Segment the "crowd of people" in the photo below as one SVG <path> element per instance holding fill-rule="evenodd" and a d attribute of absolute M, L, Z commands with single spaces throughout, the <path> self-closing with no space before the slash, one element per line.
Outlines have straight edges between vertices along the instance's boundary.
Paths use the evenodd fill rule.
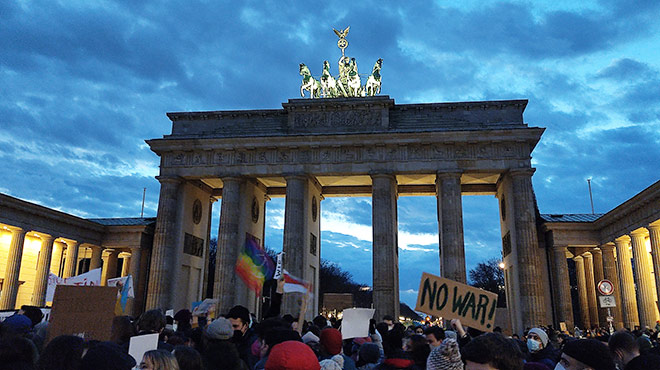
<path fill-rule="evenodd" d="M 578 337 L 546 327 L 531 328 L 521 337 L 503 335 L 498 327 L 490 334 L 463 327 L 459 320 L 451 320 L 445 326 L 414 324 L 407 327 L 387 315 L 379 322 L 371 318 L 367 336 L 359 338 L 342 338 L 341 321 L 318 316 L 310 322 L 288 315 L 276 315 L 257 322 L 245 306 L 235 306 L 228 312 L 207 323 L 204 317 L 196 317 L 186 309 L 169 318 L 159 309 L 149 310 L 136 319 L 126 316 L 118 316 L 113 319 L 111 340 L 107 341 L 85 340 L 77 336 L 64 335 L 48 339 L 48 322 L 43 322 L 41 310 L 35 307 L 25 306 L 19 312 L 0 323 L 0 369 L 31 370 L 106 370 L 152 369 L 157 370 L 301 370 L 305 369 L 348 370 L 397 369 L 426 370 L 494 370 L 590 370 L 649 370 L 660 369 L 660 321 L 655 330 L 620 330 L 612 334 L 605 330 L 596 330 L 583 333 L 577 330 Z M 157 349 L 148 351 L 138 362 L 128 354 L 131 337 L 156 333 L 159 339 Z"/>

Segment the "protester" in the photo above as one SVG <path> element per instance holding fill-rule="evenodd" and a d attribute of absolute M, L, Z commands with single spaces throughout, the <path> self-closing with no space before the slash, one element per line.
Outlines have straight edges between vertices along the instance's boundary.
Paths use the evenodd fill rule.
<path fill-rule="evenodd" d="M 441 327 L 437 326 L 429 326 L 424 332 L 428 343 L 431 348 L 435 348 L 439 346 L 445 338 L 445 331 Z"/>
<path fill-rule="evenodd" d="M 427 342 L 427 340 L 424 336 L 420 335 L 412 335 L 409 339 L 407 351 L 410 357 L 414 362 L 418 370 L 425 370 L 426 368 L 427 359 L 431 350 L 431 348 Z"/>
<path fill-rule="evenodd" d="M 545 364 L 548 368 L 553 369 L 559 360 L 560 352 L 555 349 L 553 345 L 549 340 L 547 333 L 542 328 L 533 328 L 528 331 L 526 344 L 529 352 L 529 361 Z"/>
<path fill-rule="evenodd" d="M 230 340 L 234 337 L 234 333 L 230 320 L 221 317 L 213 321 L 205 328 L 204 337 L 204 342 L 202 354 L 203 361 L 207 370 L 242 370 L 249 369 L 241 358 L 235 344 Z"/>
<path fill-rule="evenodd" d="M 140 364 L 140 369 L 153 370 L 179 370 L 179 366 L 175 357 L 171 352 L 163 350 L 152 350 L 144 353 L 142 361 Z"/>
<path fill-rule="evenodd" d="M 84 348 L 83 339 L 77 336 L 67 335 L 63 335 L 52 339 L 43 350 L 40 356 L 37 366 L 38 370 L 65 370 L 78 369 L 80 366 Z"/>
<path fill-rule="evenodd" d="M 645 353 L 641 353 L 637 339 L 633 335 L 626 331 L 621 330 L 613 334 L 610 338 L 608 343 L 608 347 L 615 363 L 620 370 L 638 369 L 651 370 L 660 369 L 660 357 L 650 352 Z"/>
<path fill-rule="evenodd" d="M 199 352 L 193 348 L 186 346 L 180 345 L 175 347 L 173 353 L 179 366 L 179 370 L 204 370 L 203 361 L 201 356 Z"/>
<path fill-rule="evenodd" d="M 118 345 L 112 342 L 98 342 L 92 341 L 88 343 L 88 348 L 81 361 L 80 370 L 129 370 L 133 368 L 137 362 Z"/>
<path fill-rule="evenodd" d="M 155 334 L 160 334 L 165 328 L 166 322 L 166 318 L 162 310 L 158 309 L 153 309 L 145 312 L 140 316 L 137 322 L 138 335 Z M 158 345 L 157 349 L 162 349 L 170 352 L 174 349 L 172 345 L 168 344 L 159 337 Z M 125 344 L 124 348 L 125 348 L 127 353 L 128 344 Z"/>
<path fill-rule="evenodd" d="M 461 350 L 462 358 L 465 364 L 465 370 L 483 369 L 483 365 L 488 365 L 490 370 L 498 369 L 499 370 L 521 370 L 523 367 L 523 359 L 522 354 L 516 344 L 499 333 L 486 333 L 470 340 Z"/>
<path fill-rule="evenodd" d="M 560 370 L 585 370 L 589 369 L 598 370 L 615 370 L 615 363 L 606 345 L 595 339 L 581 339 L 568 342 L 564 345 L 560 360 L 555 369 Z"/>
<path fill-rule="evenodd" d="M 130 341 L 131 337 L 136 335 L 134 327 L 129 316 L 115 316 L 112 321 L 111 334 L 111 341 L 121 346 L 127 346 Z"/>
<path fill-rule="evenodd" d="M 342 335 L 339 330 L 332 328 L 326 328 L 321 331 L 320 341 L 321 353 L 320 360 L 328 359 L 335 355 L 339 355 L 344 358 L 343 369 L 348 370 L 356 370 L 355 363 L 350 357 L 342 353 Z"/>
<path fill-rule="evenodd" d="M 320 370 L 320 365 L 318 360 L 311 349 L 303 343 L 298 341 L 285 341 L 274 346 L 271 351 L 265 366 L 265 370 Z"/>
<path fill-rule="evenodd" d="M 358 370 L 370 370 L 374 369 L 377 365 L 381 357 L 381 351 L 377 344 L 373 343 L 366 342 L 361 345 L 359 349 L 358 356 L 358 361 L 356 362 L 356 366 Z"/>
<path fill-rule="evenodd" d="M 344 358 L 340 355 L 335 355 L 331 357 L 331 358 L 323 360 L 320 361 L 320 369 L 323 370 L 343 370 L 344 368 Z"/>
<path fill-rule="evenodd" d="M 429 370 L 463 370 L 464 366 L 461 357 L 458 344 L 455 339 L 445 339 L 436 347 L 431 351 L 427 360 L 426 369 Z"/>
<path fill-rule="evenodd" d="M 234 333 L 232 340 L 236 345 L 240 358 L 247 364 L 249 368 L 254 368 L 254 365 L 258 362 L 259 358 L 251 352 L 252 343 L 257 340 L 257 336 L 250 327 L 250 313 L 248 309 L 243 306 L 237 305 L 232 308 L 227 315 L 227 317 L 231 323 Z"/>

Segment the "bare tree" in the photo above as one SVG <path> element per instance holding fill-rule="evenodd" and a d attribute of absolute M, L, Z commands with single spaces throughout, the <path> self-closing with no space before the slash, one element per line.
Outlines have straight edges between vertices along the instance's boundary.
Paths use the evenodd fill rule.
<path fill-rule="evenodd" d="M 496 258 L 493 258 L 480 263 L 474 268 L 469 271 L 469 280 L 470 285 L 498 294 L 498 307 L 506 307 L 505 283 L 503 270 L 499 266 L 500 260 Z"/>

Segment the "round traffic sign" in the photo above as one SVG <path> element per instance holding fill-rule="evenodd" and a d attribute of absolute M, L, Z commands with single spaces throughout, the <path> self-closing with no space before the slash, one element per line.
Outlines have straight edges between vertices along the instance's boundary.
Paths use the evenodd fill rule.
<path fill-rule="evenodd" d="M 600 293 L 607 296 L 612 295 L 614 291 L 614 286 L 612 282 L 606 279 L 599 281 L 597 288 Z"/>

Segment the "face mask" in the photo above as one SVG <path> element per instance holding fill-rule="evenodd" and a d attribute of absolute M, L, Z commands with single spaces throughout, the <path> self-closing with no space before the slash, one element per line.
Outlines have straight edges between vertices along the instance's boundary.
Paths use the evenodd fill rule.
<path fill-rule="evenodd" d="M 242 339 L 243 335 L 242 331 L 240 330 L 234 330 L 234 334 L 232 339 L 235 341 L 240 341 Z"/>
<path fill-rule="evenodd" d="M 539 351 L 541 348 L 541 343 L 533 339 L 528 339 L 527 342 L 527 346 L 530 352 L 534 353 L 535 352 Z"/>
<path fill-rule="evenodd" d="M 564 366 L 560 363 L 562 362 L 558 362 L 554 369 L 555 370 L 566 370 Z"/>

